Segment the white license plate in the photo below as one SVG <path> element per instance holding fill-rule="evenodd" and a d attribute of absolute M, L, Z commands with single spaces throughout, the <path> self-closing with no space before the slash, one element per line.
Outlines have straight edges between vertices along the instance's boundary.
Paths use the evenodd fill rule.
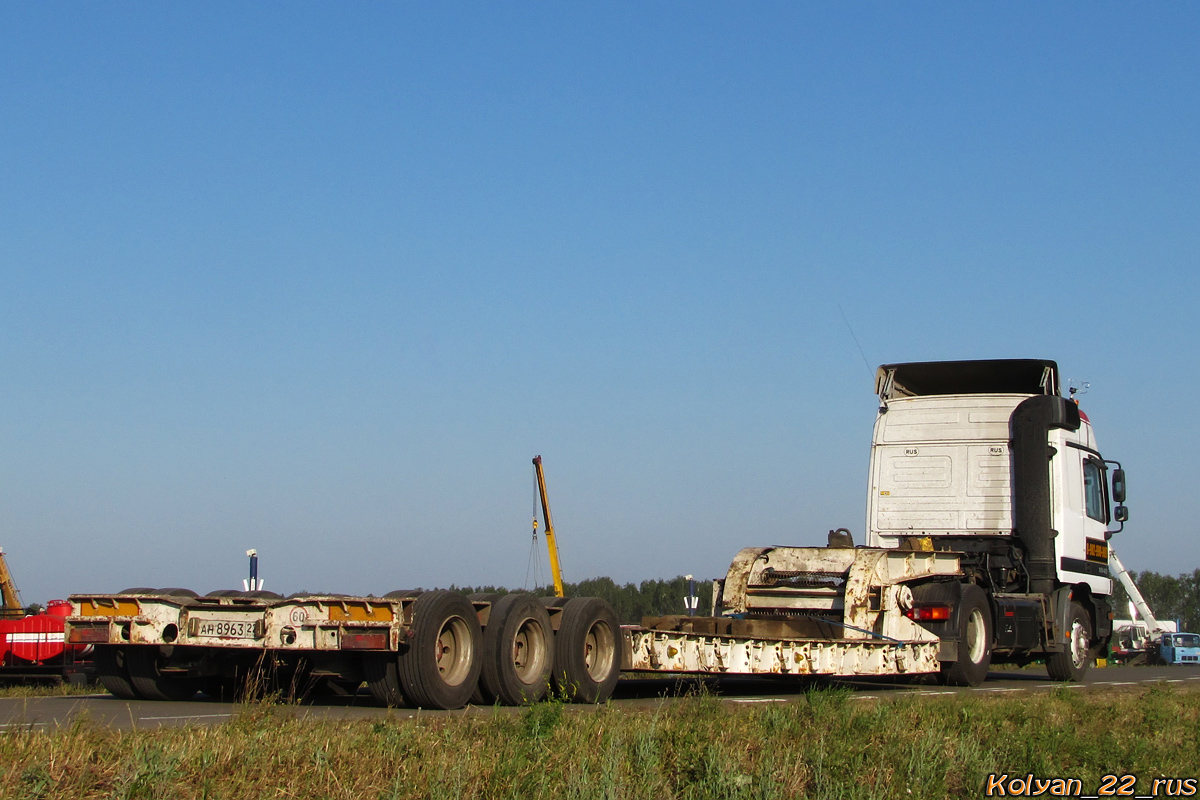
<path fill-rule="evenodd" d="M 256 638 L 255 631 L 256 626 L 254 620 L 197 619 L 196 624 L 196 636 L 222 638 L 251 639 Z"/>

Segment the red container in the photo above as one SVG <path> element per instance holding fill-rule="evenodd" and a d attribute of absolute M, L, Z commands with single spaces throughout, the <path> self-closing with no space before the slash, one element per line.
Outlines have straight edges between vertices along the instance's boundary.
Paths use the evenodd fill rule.
<path fill-rule="evenodd" d="M 0 620 L 0 663 L 7 666 L 56 664 L 62 662 L 67 649 L 64 633 L 64 621 L 71 611 L 71 605 L 68 601 L 56 600 L 49 603 L 45 612 L 15 620 Z M 82 653 L 86 646 L 75 646 L 69 648 L 77 655 Z"/>

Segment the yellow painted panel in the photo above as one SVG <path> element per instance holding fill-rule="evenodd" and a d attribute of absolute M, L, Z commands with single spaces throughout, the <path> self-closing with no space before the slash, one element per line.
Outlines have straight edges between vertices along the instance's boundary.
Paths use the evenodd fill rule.
<path fill-rule="evenodd" d="M 140 608 L 137 602 L 132 600 L 98 598 L 80 602 L 80 616 L 103 616 L 107 617 L 118 616 L 137 616 L 140 612 Z"/>
<path fill-rule="evenodd" d="M 377 605 L 355 602 L 329 605 L 329 621 L 369 621 L 392 622 L 393 614 L 389 605 Z"/>

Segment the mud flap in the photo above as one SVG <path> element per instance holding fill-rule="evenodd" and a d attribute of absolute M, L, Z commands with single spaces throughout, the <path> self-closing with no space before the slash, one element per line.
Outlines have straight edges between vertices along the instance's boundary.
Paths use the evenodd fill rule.
<path fill-rule="evenodd" d="M 1072 586 L 1063 586 L 1053 592 L 1051 596 L 1052 641 L 1048 641 L 1046 647 L 1047 652 L 1061 652 L 1067 644 L 1069 627 L 1068 620 L 1071 610 L 1072 592 Z"/>

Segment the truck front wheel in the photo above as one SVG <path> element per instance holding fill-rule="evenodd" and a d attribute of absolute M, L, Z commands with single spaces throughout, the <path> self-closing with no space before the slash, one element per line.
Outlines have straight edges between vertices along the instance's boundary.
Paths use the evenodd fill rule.
<path fill-rule="evenodd" d="M 1092 632 L 1090 619 L 1085 609 L 1073 601 L 1070 606 L 1067 627 L 1068 640 L 1064 649 L 1060 652 L 1051 654 L 1046 662 L 1049 675 L 1052 680 L 1063 681 L 1080 681 L 1088 669 L 1092 658 L 1091 647 Z"/>
<path fill-rule="evenodd" d="M 984 591 L 972 584 L 963 587 L 958 609 L 957 624 L 958 643 L 957 660 L 943 666 L 942 677 L 947 684 L 963 686 L 977 686 L 986 679 L 992 656 L 992 623 L 991 610 Z"/>

